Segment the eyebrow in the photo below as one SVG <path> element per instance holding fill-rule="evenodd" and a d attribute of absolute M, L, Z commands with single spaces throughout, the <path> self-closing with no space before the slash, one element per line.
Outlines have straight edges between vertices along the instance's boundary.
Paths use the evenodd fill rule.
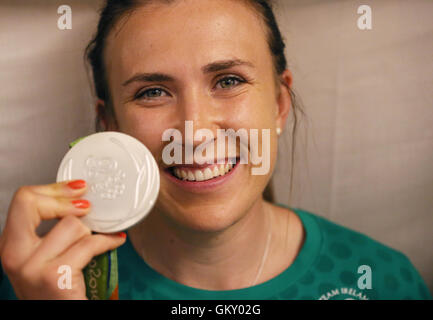
<path fill-rule="evenodd" d="M 203 73 L 208 74 L 206 73 L 211 73 L 216 72 L 227 69 L 237 66 L 247 66 L 251 68 L 255 68 L 254 64 L 248 61 L 246 61 L 238 59 L 235 59 L 231 60 L 224 60 L 216 61 L 207 65 L 203 67 L 202 68 Z"/>
<path fill-rule="evenodd" d="M 224 70 L 229 69 L 236 66 L 246 66 L 251 68 L 255 68 L 254 64 L 248 61 L 237 59 L 233 59 L 231 60 L 222 60 L 213 62 L 202 67 L 201 69 L 204 74 L 214 73 L 220 71 Z M 160 73 L 139 73 L 124 82 L 121 86 L 126 86 L 133 82 L 173 82 L 175 79 L 171 76 L 166 74 Z"/>
<path fill-rule="evenodd" d="M 134 76 L 123 83 L 122 86 L 126 86 L 133 82 L 170 82 L 174 81 L 174 78 L 168 75 L 160 73 L 141 73 L 134 75 Z"/>

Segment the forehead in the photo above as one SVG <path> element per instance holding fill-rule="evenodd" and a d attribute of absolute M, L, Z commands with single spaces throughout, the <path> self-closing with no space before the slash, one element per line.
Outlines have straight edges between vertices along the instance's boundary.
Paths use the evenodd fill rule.
<path fill-rule="evenodd" d="M 108 69 L 119 67 L 121 72 L 134 71 L 143 67 L 156 66 L 162 63 L 176 65 L 186 59 L 190 63 L 195 63 L 203 65 L 213 61 L 231 58 L 243 59 L 263 64 L 272 63 L 266 39 L 265 28 L 262 21 L 255 11 L 242 0 L 179 0 L 171 4 L 155 3 L 140 7 L 122 18 L 108 36 L 105 53 L 105 59 Z"/>

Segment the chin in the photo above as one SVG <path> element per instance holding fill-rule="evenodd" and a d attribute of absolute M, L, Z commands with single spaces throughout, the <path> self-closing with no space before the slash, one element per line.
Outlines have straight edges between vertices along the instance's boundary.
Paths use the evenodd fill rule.
<path fill-rule="evenodd" d="M 215 209 L 206 211 L 198 209 L 199 210 L 190 210 L 187 212 L 177 212 L 169 218 L 175 221 L 176 224 L 184 228 L 189 230 L 193 230 L 199 232 L 209 233 L 222 231 L 226 229 L 235 223 L 238 219 L 238 217 L 226 213 L 224 214 L 222 210 Z M 229 211 L 232 213 L 234 211 Z"/>

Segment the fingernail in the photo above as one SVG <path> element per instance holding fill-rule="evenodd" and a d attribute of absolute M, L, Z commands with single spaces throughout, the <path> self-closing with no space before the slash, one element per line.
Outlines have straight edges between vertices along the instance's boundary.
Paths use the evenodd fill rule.
<path fill-rule="evenodd" d="M 80 199 L 79 200 L 75 200 L 71 201 L 74 206 L 79 209 L 86 209 L 90 207 L 90 202 L 88 200 Z"/>
<path fill-rule="evenodd" d="M 115 234 L 120 237 L 125 238 L 127 237 L 127 234 L 124 232 L 120 232 Z"/>
<path fill-rule="evenodd" d="M 73 189 L 81 189 L 85 187 L 86 186 L 86 182 L 83 180 L 75 180 L 73 181 L 72 181 L 67 184 L 68 186 L 69 187 Z"/>

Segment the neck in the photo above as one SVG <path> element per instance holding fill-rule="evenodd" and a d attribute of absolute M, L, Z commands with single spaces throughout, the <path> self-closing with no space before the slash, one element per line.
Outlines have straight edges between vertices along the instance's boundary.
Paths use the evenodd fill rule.
<path fill-rule="evenodd" d="M 148 265 L 161 274 L 177 282 L 193 287 L 210 290 L 227 290 L 238 289 L 250 286 L 254 281 L 261 282 L 257 278 L 268 244 L 270 231 L 269 226 L 271 210 L 269 210 L 270 205 L 260 198 L 247 211 L 238 221 L 223 230 L 215 232 L 202 232 L 184 228 L 170 221 L 164 213 L 153 210 L 143 222 L 129 230 L 128 234 L 134 247 Z"/>

